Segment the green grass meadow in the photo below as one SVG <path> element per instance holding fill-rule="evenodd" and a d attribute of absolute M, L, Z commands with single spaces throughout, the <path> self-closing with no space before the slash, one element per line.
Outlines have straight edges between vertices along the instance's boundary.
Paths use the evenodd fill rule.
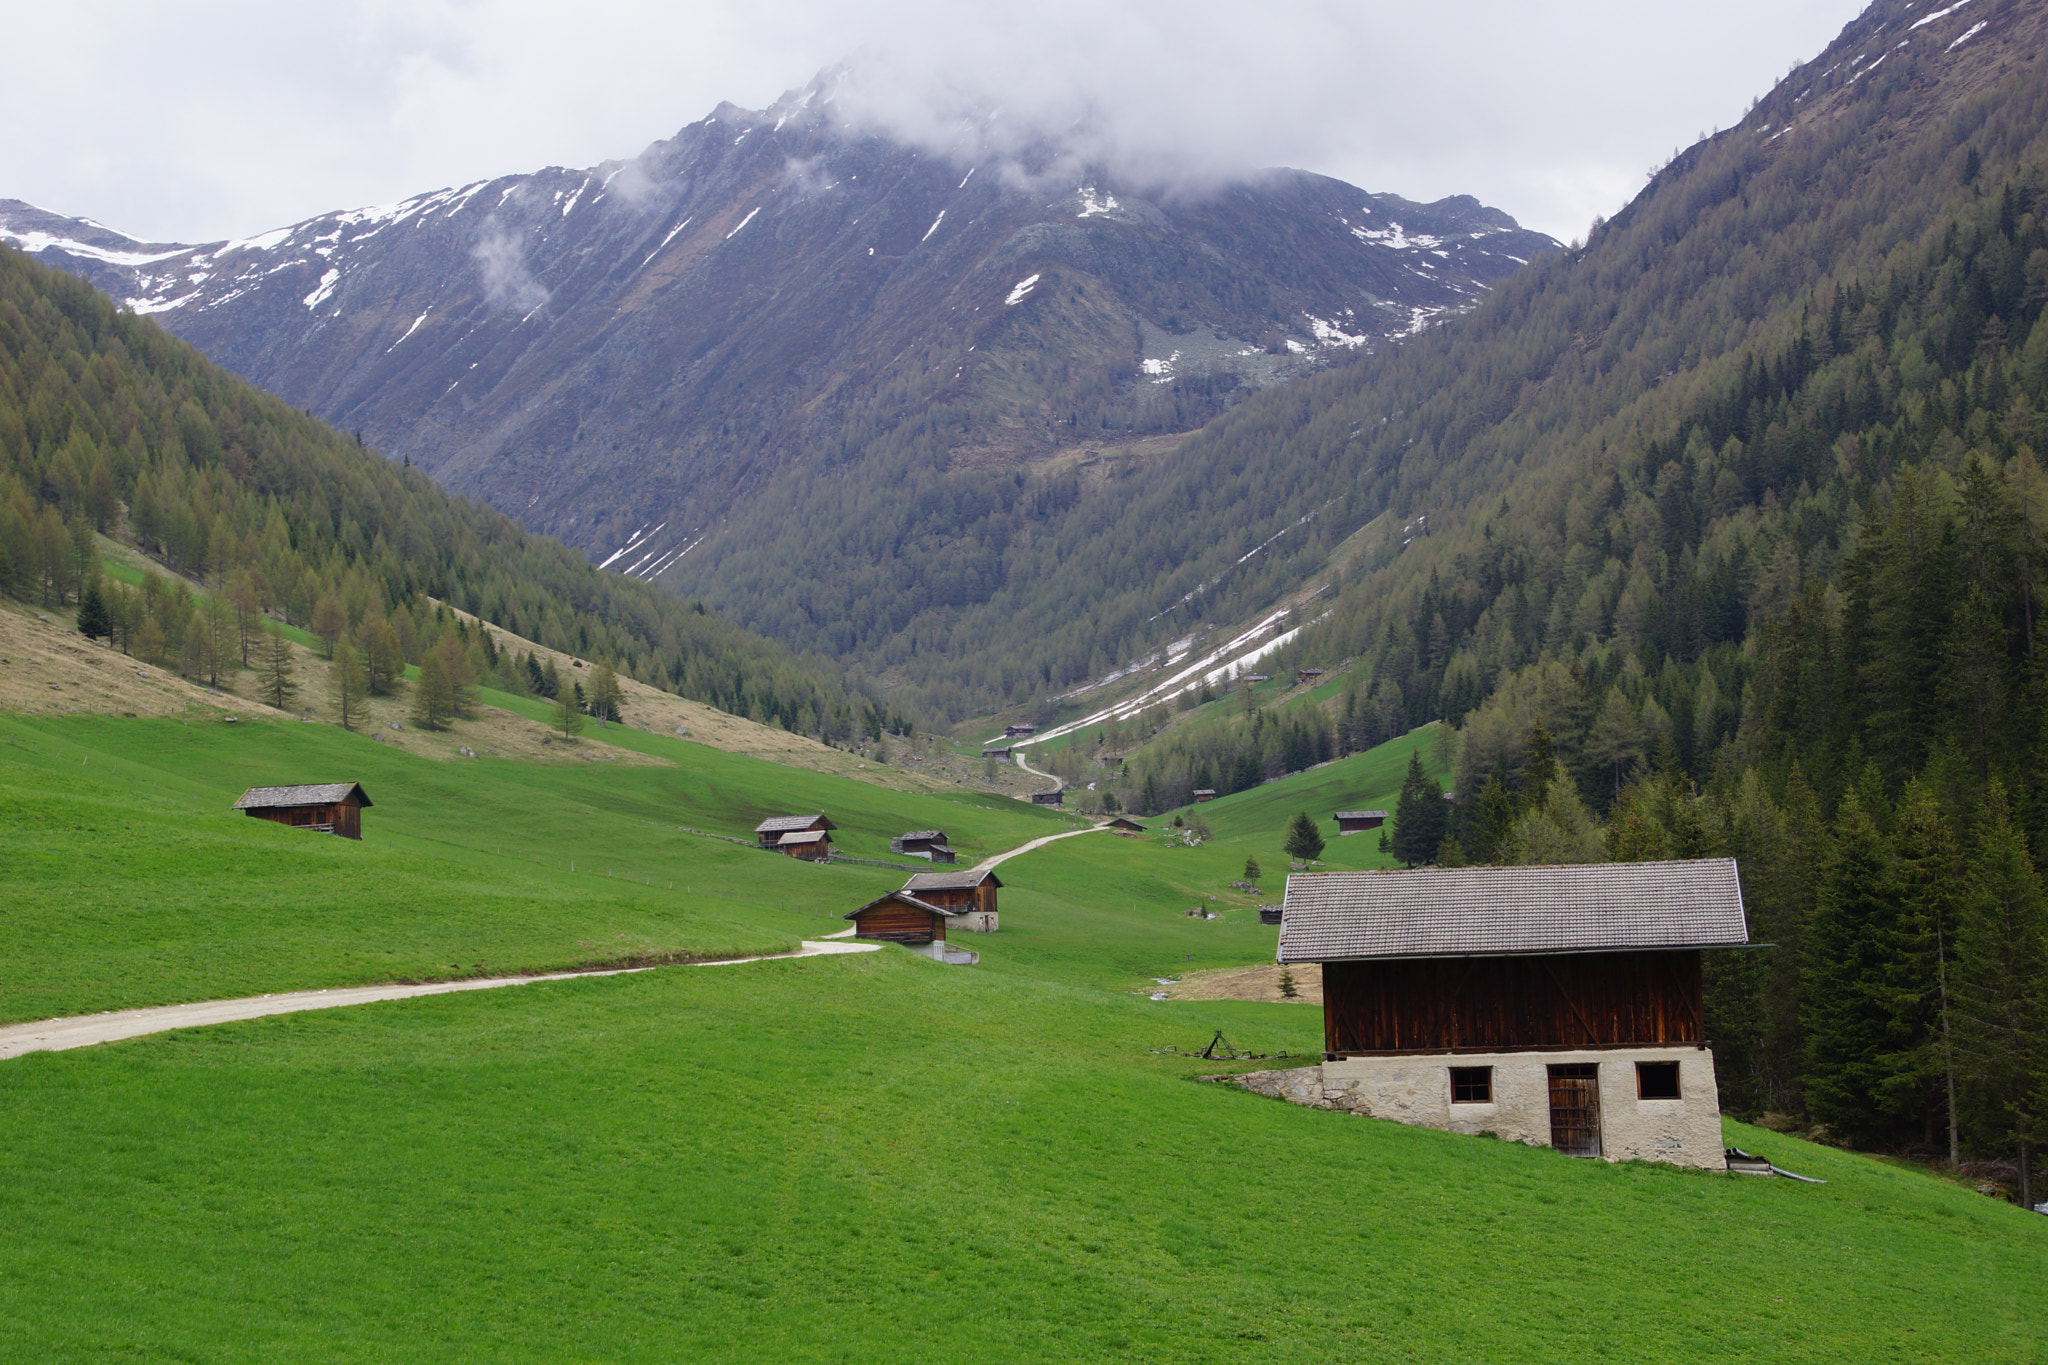
<path fill-rule="evenodd" d="M 1195 849 L 1089 833 L 1004 863 L 1003 932 L 967 938 L 981 965 L 946 968 L 894 948 L 856 956 L 696 966 L 290 1015 L 0 1063 L 0 1313 L 7 1361 L 1045 1361 L 2038 1361 L 2048 1349 L 2037 1301 L 2048 1221 L 1916 1171 L 1730 1124 L 1730 1139 L 1828 1185 L 1572 1160 L 1552 1152 L 1299 1108 L 1192 1079 L 1215 1066 L 1153 1050 L 1198 1047 L 1218 1028 L 1244 1048 L 1315 1054 L 1321 1018 L 1314 1006 L 1146 999 L 1149 976 L 1271 959 L 1274 932 L 1229 885 L 1253 852 L 1276 899 L 1284 872 L 1279 829 L 1295 810 L 1390 802 L 1410 746 L 1405 742 L 1202 807 L 1218 838 Z M 474 968 L 550 967 L 623 954 L 768 949 L 841 927 L 838 916 L 903 875 L 861 865 L 808 866 L 674 828 L 741 833 L 774 809 L 827 809 L 856 843 L 932 823 L 993 850 L 1069 826 L 1055 813 L 985 796 L 919 797 L 637 734 L 675 767 L 432 762 L 315 726 L 0 718 L 0 1011 L 6 1019 Z M 297 833 L 224 811 L 243 786 L 302 777 L 362 779 L 374 798 L 362 845 Z M 1330 866 L 1373 866 L 1376 838 L 1330 839 Z"/>

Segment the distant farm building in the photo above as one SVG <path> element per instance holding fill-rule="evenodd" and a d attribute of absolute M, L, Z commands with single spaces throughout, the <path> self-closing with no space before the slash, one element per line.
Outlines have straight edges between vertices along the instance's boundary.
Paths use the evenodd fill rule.
<path fill-rule="evenodd" d="M 1745 946 L 1748 939 L 1736 864 L 1726 860 L 1298 875 L 1289 877 L 1277 961 L 1323 965 L 1325 1056 L 1319 1076 L 1322 1103 L 1332 1107 L 1465 1133 L 1486 1132 L 1570 1154 L 1724 1169 L 1714 1061 L 1704 1033 L 1701 952 Z"/>
<path fill-rule="evenodd" d="M 1005 726 L 1004 738 L 1014 738 L 1036 734 L 1038 727 L 1034 724 L 1019 724 Z"/>
<path fill-rule="evenodd" d="M 973 932 L 996 932 L 999 926 L 997 893 L 1002 884 L 992 870 L 969 869 L 964 871 L 919 873 L 909 879 L 900 893 L 945 909 L 955 917 L 956 927 Z"/>
<path fill-rule="evenodd" d="M 1316 683 L 1325 675 L 1325 670 L 1320 668 L 1303 668 L 1296 671 L 1296 685 L 1302 685 Z"/>
<path fill-rule="evenodd" d="M 1048 792 L 1034 793 L 1030 795 L 1030 800 L 1033 804 L 1057 807 L 1063 805 L 1063 790 L 1056 790 Z"/>
<path fill-rule="evenodd" d="M 1193 800 L 1198 803 L 1216 800 L 1217 792 L 1213 789 L 1196 789 L 1193 793 Z"/>
<path fill-rule="evenodd" d="M 1244 681 L 1254 684 L 1264 683 L 1270 681 L 1271 675 L 1261 674 L 1244 674 Z"/>
<path fill-rule="evenodd" d="M 1120 768 L 1124 766 L 1125 759 L 1123 755 L 1104 754 L 1100 756 L 1098 761 L 1105 767 Z"/>
<path fill-rule="evenodd" d="M 982 749 L 980 756 L 984 758 L 1000 758 L 1007 759 L 1012 756 L 1012 749 L 1008 747 L 991 747 Z"/>
<path fill-rule="evenodd" d="M 854 922 L 856 937 L 897 943 L 943 962 L 968 966 L 978 961 L 978 954 L 952 948 L 945 939 L 949 924 L 971 913 L 936 904 L 906 891 L 896 891 L 879 898 L 843 917 Z"/>
<path fill-rule="evenodd" d="M 890 840 L 890 852 L 911 856 L 922 857 L 938 863 L 953 863 L 957 857 L 947 842 L 947 837 L 942 830 L 909 831 Z"/>
<path fill-rule="evenodd" d="M 1381 828 L 1388 818 L 1388 812 L 1381 810 L 1337 811 L 1333 817 L 1337 824 L 1340 836 Z"/>
<path fill-rule="evenodd" d="M 823 862 L 830 860 L 832 850 L 829 833 L 821 829 L 793 831 L 781 835 L 776 845 L 777 851 L 800 859 Z"/>
<path fill-rule="evenodd" d="M 790 815 L 769 817 L 756 826 L 755 832 L 760 848 L 779 848 L 782 844 L 783 836 L 794 833 L 821 832 L 833 830 L 837 827 L 823 814 L 808 815 Z"/>
<path fill-rule="evenodd" d="M 1112 818 L 1106 822 L 1106 827 L 1122 832 L 1133 833 L 1146 833 L 1147 827 L 1126 817 L 1119 816 Z"/>
<path fill-rule="evenodd" d="M 343 783 L 250 788 L 232 806 L 250 816 L 289 826 L 361 840 L 361 809 L 374 804 L 359 783 Z"/>

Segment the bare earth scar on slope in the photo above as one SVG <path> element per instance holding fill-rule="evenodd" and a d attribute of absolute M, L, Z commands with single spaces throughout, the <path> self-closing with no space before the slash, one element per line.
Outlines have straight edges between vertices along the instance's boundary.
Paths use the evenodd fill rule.
<path fill-rule="evenodd" d="M 1169 985 L 1162 985 L 1159 993 L 1169 999 L 1190 1000 L 1236 1000 L 1274 1002 L 1287 1001 L 1280 988 L 1281 969 L 1276 963 L 1251 966 L 1215 969 L 1189 973 Z M 1298 964 L 1292 968 L 1293 982 L 1298 994 L 1295 1003 L 1318 1005 L 1323 1004 L 1322 970 L 1318 964 Z"/>

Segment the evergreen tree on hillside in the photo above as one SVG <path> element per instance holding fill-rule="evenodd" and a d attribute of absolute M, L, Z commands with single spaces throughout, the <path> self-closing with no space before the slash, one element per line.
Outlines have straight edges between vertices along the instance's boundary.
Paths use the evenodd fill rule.
<path fill-rule="evenodd" d="M 565 741 L 573 738 L 584 729 L 584 714 L 572 691 L 564 689 L 557 692 L 551 714 L 553 726 L 560 731 Z"/>
<path fill-rule="evenodd" d="M 1284 843 L 1284 851 L 1292 858 L 1307 862 L 1318 859 L 1324 849 L 1324 841 L 1316 822 L 1306 811 L 1296 813 L 1288 825 Z"/>
<path fill-rule="evenodd" d="M 428 653 L 419 666 L 419 677 L 414 689 L 414 699 L 411 714 L 412 723 L 423 729 L 436 731 L 445 729 L 456 714 L 456 692 L 446 652 L 437 648 Z"/>
<path fill-rule="evenodd" d="M 1445 836 L 1448 818 L 1440 785 L 1425 772 L 1417 749 L 1412 751 L 1395 810 L 1391 846 L 1393 856 L 1411 869 L 1432 862 Z"/>
<path fill-rule="evenodd" d="M 623 694 L 614 671 L 609 663 L 599 663 L 593 671 L 590 693 L 589 713 L 603 727 L 622 718 Z"/>
<path fill-rule="evenodd" d="M 330 687 L 339 722 L 344 729 L 352 730 L 368 716 L 368 680 L 356 647 L 346 640 L 339 640 L 335 645 L 330 673 Z"/>
<path fill-rule="evenodd" d="M 1891 1075 L 1877 1098 L 1903 1121 L 1938 1113 L 1952 1162 L 1959 1158 L 1951 983 L 1963 865 L 1951 831 L 1931 790 L 1917 779 L 1907 785 L 1898 806 L 1896 835 L 1898 906 L 1892 941 L 1886 946 L 1890 967 L 1883 980 L 1890 1018 L 1884 1062 Z"/>
<path fill-rule="evenodd" d="M 291 642 L 279 632 L 267 632 L 262 635 L 259 663 L 261 671 L 263 700 L 277 710 L 289 710 L 296 700 L 298 693 Z"/>
<path fill-rule="evenodd" d="M 109 615 L 101 589 L 100 581 L 96 577 L 87 583 L 80 597 L 77 613 L 77 630 L 91 640 L 109 637 L 112 631 Z"/>
<path fill-rule="evenodd" d="M 2048 896 L 2020 831 L 2014 826 L 2004 786 L 1995 782 L 1985 792 L 1970 875 L 1963 899 L 1957 961 L 1957 1039 L 1969 1136 L 1980 1149 L 2009 1153 L 2018 1141 L 2039 1141 L 2048 1084 Z"/>
<path fill-rule="evenodd" d="M 1893 937 L 1897 890 L 1886 842 L 1854 789 L 1846 795 L 1834 823 L 1812 922 L 1804 937 L 1805 1100 L 1810 1113 L 1842 1139 L 1861 1144 L 1887 1142 L 1895 1126 L 1877 1099 L 1893 1075 L 1885 1059 L 1893 1012 L 1884 983 L 1889 967 L 1887 949 Z"/>

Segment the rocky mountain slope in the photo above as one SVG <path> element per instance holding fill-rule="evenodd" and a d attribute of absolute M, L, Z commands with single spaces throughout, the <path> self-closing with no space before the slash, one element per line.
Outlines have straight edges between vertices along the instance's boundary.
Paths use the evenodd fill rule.
<path fill-rule="evenodd" d="M 1424 206 L 1301 172 L 1271 171 L 1215 193 L 1141 194 L 1108 178 L 1004 162 L 957 162 L 858 131 L 841 120 L 826 77 L 762 112 L 726 106 L 630 160 L 505 178 L 322 217 L 243 240 L 195 246 L 138 243 L 100 225 L 0 202 L 0 238 L 83 276 L 269 390 L 621 570 L 718 595 L 716 564 L 760 538 L 745 509 L 786 480 L 864 480 L 877 447 L 917 445 L 922 481 L 960 469 L 1004 469 L 1105 435 L 1189 430 L 1252 390 L 1455 312 L 1554 242 L 1463 196 Z"/>

